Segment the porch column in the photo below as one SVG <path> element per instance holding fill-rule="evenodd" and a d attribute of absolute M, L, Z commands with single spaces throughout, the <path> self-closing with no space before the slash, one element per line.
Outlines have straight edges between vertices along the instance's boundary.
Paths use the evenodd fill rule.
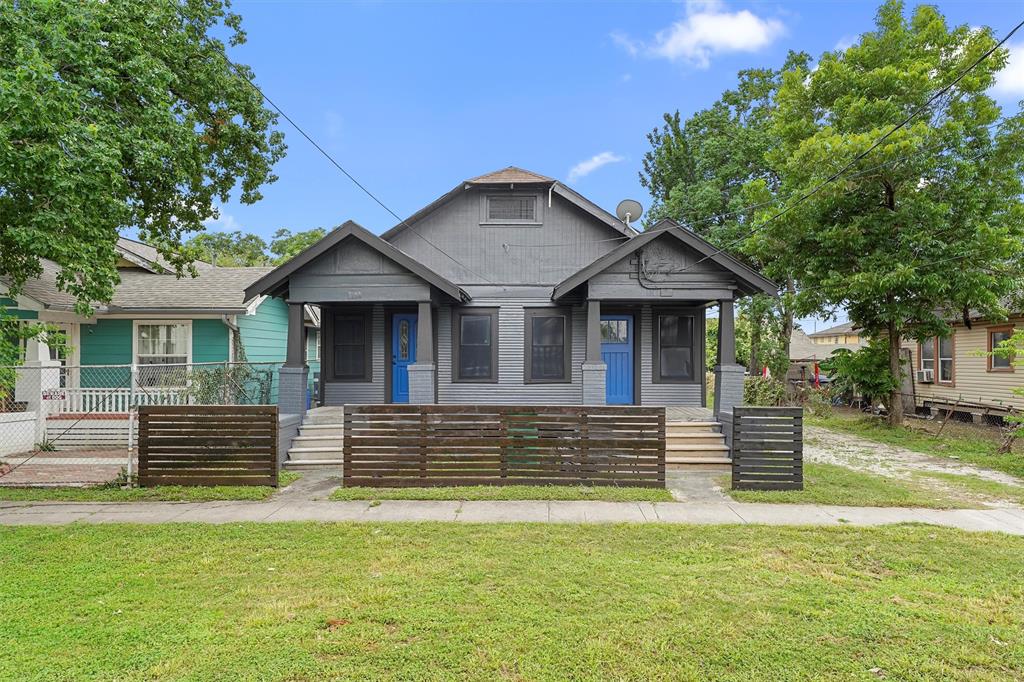
<path fill-rule="evenodd" d="M 432 404 L 436 402 L 435 378 L 436 374 L 436 367 L 434 353 L 433 311 L 430 301 L 420 301 L 418 305 L 418 312 L 416 342 L 416 362 L 408 367 L 409 379 L 409 398 L 411 404 Z"/>
<path fill-rule="evenodd" d="M 308 368 L 305 364 L 303 343 L 305 334 L 303 304 L 288 302 L 288 324 L 286 361 L 279 371 L 278 405 L 280 414 L 293 414 L 304 415 L 306 411 L 308 384 Z"/>
<path fill-rule="evenodd" d="M 587 300 L 587 315 L 586 354 L 582 369 L 583 391 L 583 404 L 588 405 L 606 405 L 606 366 L 602 359 L 601 352 L 601 337 L 600 330 L 601 304 L 600 300 Z"/>
<path fill-rule="evenodd" d="M 715 398 L 714 413 L 717 418 L 722 412 L 731 412 L 733 407 L 743 403 L 744 368 L 736 363 L 735 342 L 734 300 L 719 300 L 718 361 L 714 369 L 715 381 L 714 394 Z"/>

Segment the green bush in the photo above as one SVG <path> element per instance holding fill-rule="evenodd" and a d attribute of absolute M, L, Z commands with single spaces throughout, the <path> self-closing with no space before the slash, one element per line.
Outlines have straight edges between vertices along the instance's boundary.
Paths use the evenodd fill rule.
<path fill-rule="evenodd" d="M 784 383 L 774 378 L 759 376 L 745 377 L 744 386 L 744 404 L 756 406 L 780 406 L 786 404 L 786 392 Z"/>

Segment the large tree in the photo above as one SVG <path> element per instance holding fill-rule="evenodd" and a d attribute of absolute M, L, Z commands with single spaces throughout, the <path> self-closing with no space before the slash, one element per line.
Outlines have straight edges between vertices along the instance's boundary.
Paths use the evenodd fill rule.
<path fill-rule="evenodd" d="M 273 261 L 276 266 L 282 264 L 324 237 L 327 231 L 319 227 L 294 233 L 286 228 L 279 229 L 273 234 L 269 249 L 274 257 Z"/>
<path fill-rule="evenodd" d="M 60 266 L 58 284 L 76 298 L 83 313 L 95 302 L 109 301 L 118 280 L 114 247 L 120 230 L 134 226 L 143 240 L 157 247 L 182 275 L 196 253 L 182 246 L 183 238 L 216 215 L 215 202 L 226 202 L 237 185 L 242 203 L 260 200 L 260 186 L 275 180 L 271 167 L 285 152 L 282 134 L 274 130 L 276 118 L 246 79 L 254 76 L 248 67 L 227 62 L 225 42 L 236 47 L 246 39 L 226 0 L 136 0 L 132 2 L 102 2 L 98 0 L 23 0 L 0 3 L 0 274 L 13 292 L 41 272 L 40 259 L 50 259 Z"/>
<path fill-rule="evenodd" d="M 803 198 L 948 85 L 996 43 L 990 30 L 950 26 L 933 6 L 918 6 L 907 19 L 902 3 L 894 0 L 879 8 L 875 29 L 845 51 L 825 53 L 814 70 L 804 67 L 783 75 L 772 126 L 781 144 L 767 156 L 782 182 L 774 196 L 784 196 L 786 213 L 778 218 L 777 206 L 766 210 L 752 240 L 754 249 L 777 256 L 797 278 L 799 313 L 846 308 L 852 321 L 870 336 L 886 339 L 891 386 L 898 386 L 901 339 L 948 333 L 947 313 L 971 309 L 993 318 L 1005 314 L 1000 303 L 1013 289 L 1024 236 L 1024 214 L 1020 201 L 1024 163 L 1024 119 L 1020 112 L 1006 119 L 987 92 L 1007 60 L 1007 51 L 998 49 L 908 125 L 897 131 L 836 181 Z M 886 401 L 892 423 L 902 422 L 902 401 L 895 387 Z"/>
<path fill-rule="evenodd" d="M 683 121 L 678 111 L 664 115 L 663 126 L 647 134 L 651 148 L 645 155 L 639 181 L 651 192 L 654 202 L 648 214 L 647 225 L 663 218 L 672 218 L 701 235 L 720 248 L 727 248 L 784 283 L 784 295 L 781 300 L 759 295 L 745 302 L 741 313 L 752 321 L 749 356 L 745 363 L 756 374 L 767 358 L 778 372 L 788 363 L 789 340 L 793 329 L 792 297 L 795 282 L 771 252 L 755 253 L 745 249 L 745 234 L 755 213 L 749 209 L 745 186 L 758 179 L 771 193 L 781 184 L 778 174 L 768 161 L 768 152 L 779 143 L 772 122 L 776 94 L 785 72 L 806 67 L 810 57 L 804 53 L 790 53 L 781 69 L 750 69 L 739 72 L 736 88 L 725 91 L 712 106 L 695 113 Z"/>
<path fill-rule="evenodd" d="M 229 267 L 262 266 L 272 262 L 266 253 L 267 246 L 264 240 L 257 235 L 236 231 L 230 232 L 208 232 L 197 235 L 189 240 L 186 245 L 195 252 L 198 259 L 218 266 Z"/>

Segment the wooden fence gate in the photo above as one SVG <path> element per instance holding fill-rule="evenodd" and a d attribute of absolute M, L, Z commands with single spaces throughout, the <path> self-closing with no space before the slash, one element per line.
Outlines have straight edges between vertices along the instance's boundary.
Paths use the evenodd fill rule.
<path fill-rule="evenodd" d="M 665 487 L 665 408 L 585 406 L 571 407 L 449 405 L 390 405 L 346 405 L 344 412 L 344 485 L 382 487 L 541 484 Z"/>
<path fill-rule="evenodd" d="M 145 487 L 159 485 L 213 486 L 218 485 L 261 485 L 278 486 L 278 407 L 271 405 L 237 405 L 225 406 L 191 405 L 187 406 L 140 406 L 139 411 L 139 485 Z"/>
<path fill-rule="evenodd" d="M 802 431 L 802 408 L 775 407 L 738 407 L 733 408 L 732 471 L 732 488 L 740 490 L 803 490 Z"/>

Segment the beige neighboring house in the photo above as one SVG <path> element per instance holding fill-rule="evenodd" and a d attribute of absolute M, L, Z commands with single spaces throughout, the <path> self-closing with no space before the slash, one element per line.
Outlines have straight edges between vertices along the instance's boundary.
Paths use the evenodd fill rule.
<path fill-rule="evenodd" d="M 817 345 L 823 345 L 837 347 L 845 347 L 856 348 L 866 345 L 861 336 L 860 330 L 855 330 L 852 322 L 847 322 L 816 332 L 806 335 L 810 343 Z"/>
<path fill-rule="evenodd" d="M 796 383 L 803 382 L 812 382 L 814 377 L 814 364 L 828 358 L 835 350 L 840 349 L 856 350 L 867 344 L 857 332 L 852 331 L 850 323 L 831 328 L 836 330 L 846 326 L 846 331 L 838 332 L 823 337 L 819 335 L 833 331 L 829 330 L 809 335 L 799 329 L 794 329 L 790 342 L 790 367 L 787 377 L 787 381 Z M 827 343 L 821 339 L 831 339 L 832 338 L 850 339 L 850 341 L 835 342 Z M 826 383 L 828 379 L 822 371 L 820 376 L 822 383 Z"/>
<path fill-rule="evenodd" d="M 991 321 L 980 318 L 972 319 L 969 329 L 962 320 L 951 324 L 952 333 L 946 337 L 929 339 L 921 343 L 914 340 L 906 340 L 903 345 L 905 352 L 909 352 L 912 381 L 906 383 L 912 386 L 915 408 L 945 414 L 947 410 L 971 416 L 976 422 L 984 421 L 987 415 L 1001 416 L 1011 409 L 1024 410 L 1024 395 L 1014 394 L 1014 389 L 1024 388 L 1024 370 L 1017 371 L 1011 359 L 989 355 L 991 350 L 1013 334 L 1014 330 L 1024 327 L 1024 314 L 1019 313 L 1004 321 Z"/>

